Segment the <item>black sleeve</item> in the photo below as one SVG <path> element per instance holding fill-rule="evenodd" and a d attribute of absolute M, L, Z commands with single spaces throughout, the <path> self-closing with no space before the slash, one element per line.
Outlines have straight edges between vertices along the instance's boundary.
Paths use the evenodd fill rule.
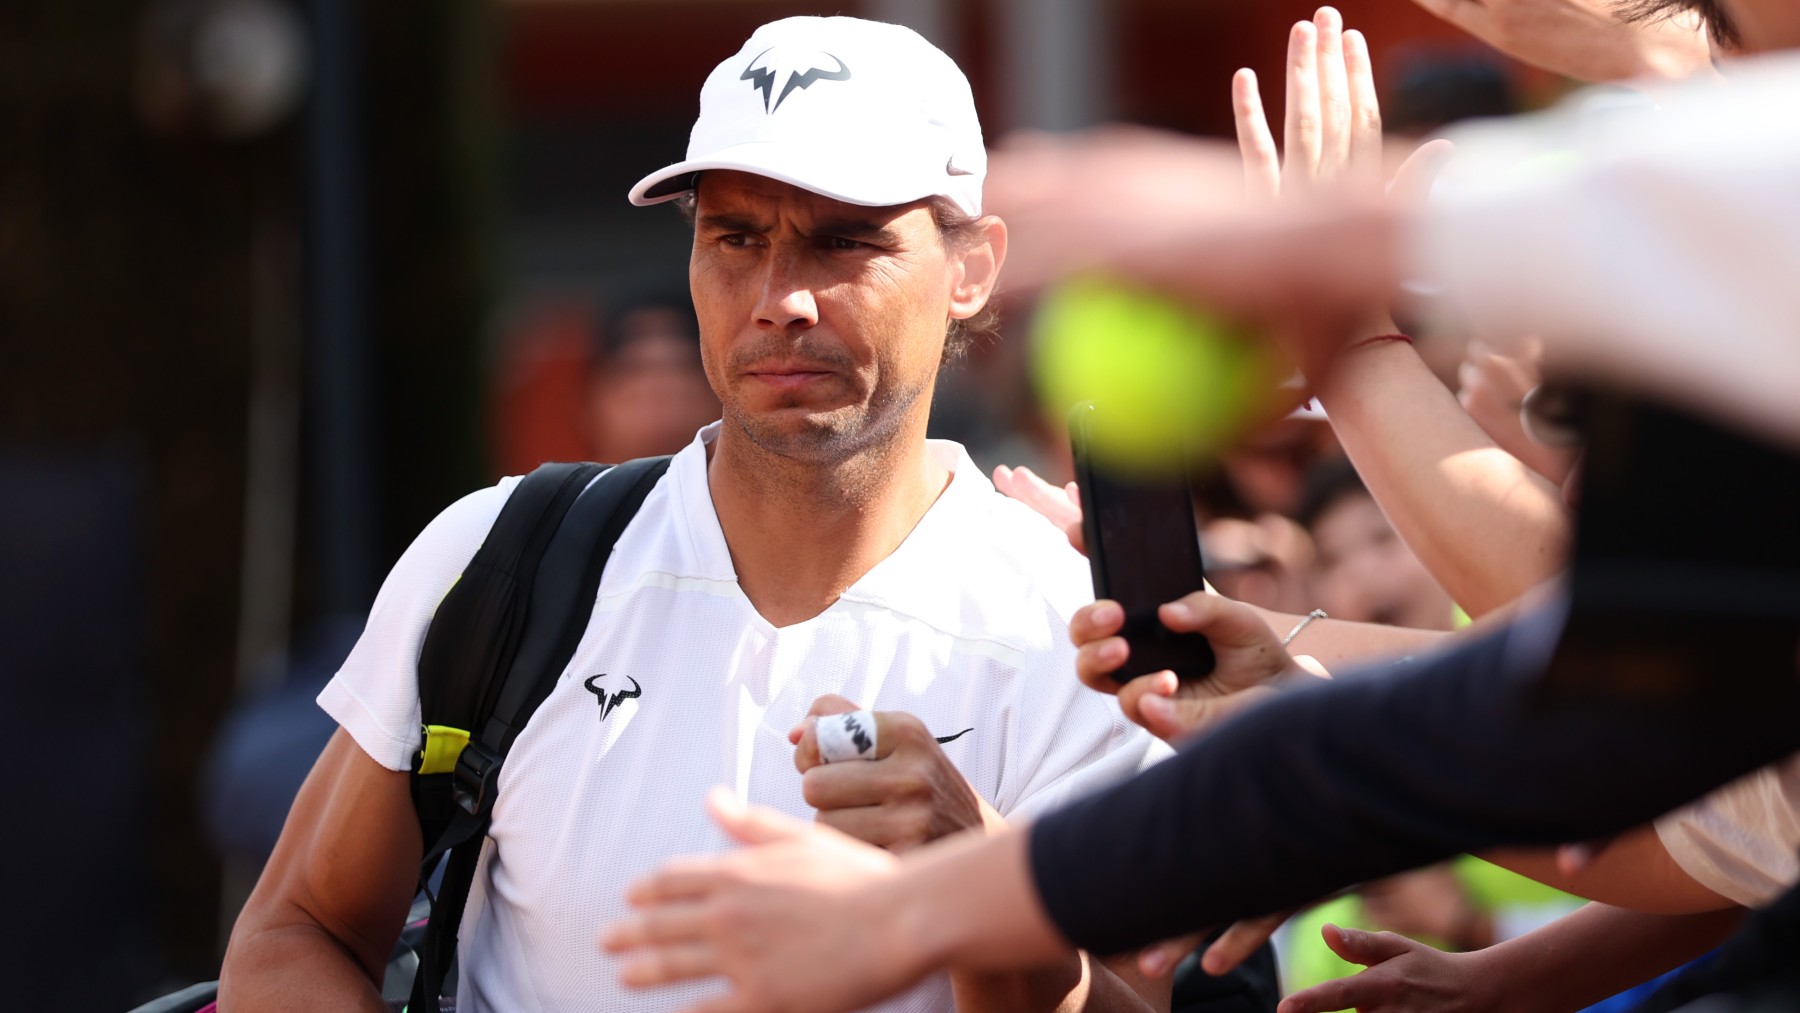
<path fill-rule="evenodd" d="M 1800 700 L 1789 651 L 1785 674 L 1759 683 L 1761 696 L 1723 695 L 1715 703 L 1677 707 L 1562 700 L 1550 707 L 1535 690 L 1547 651 L 1524 660 L 1504 629 L 1376 677 L 1345 677 L 1275 697 L 1136 778 L 1043 818 L 1030 832 L 1031 871 L 1046 911 L 1068 940 L 1095 953 L 1115 953 L 1224 922 L 1311 902 L 1339 888 L 1498 844 L 1550 844 L 1591 838 L 1639 824 L 1734 777 L 1800 749 Z M 1554 644 L 1557 628 L 1534 631 Z"/>

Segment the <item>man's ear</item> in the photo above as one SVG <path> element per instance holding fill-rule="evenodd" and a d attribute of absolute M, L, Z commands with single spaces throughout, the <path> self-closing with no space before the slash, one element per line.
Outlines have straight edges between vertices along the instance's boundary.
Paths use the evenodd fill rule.
<path fill-rule="evenodd" d="M 950 317 L 954 319 L 968 319 L 981 312 L 994 292 L 1007 249 L 1008 234 L 1004 220 L 988 214 L 975 222 L 973 227 L 979 234 L 967 240 L 954 254 L 957 259 L 955 281 L 951 294 Z"/>

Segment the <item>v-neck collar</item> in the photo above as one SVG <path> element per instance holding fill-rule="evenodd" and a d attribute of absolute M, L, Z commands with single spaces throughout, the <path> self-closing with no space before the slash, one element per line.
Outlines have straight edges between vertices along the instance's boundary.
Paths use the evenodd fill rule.
<path fill-rule="evenodd" d="M 759 624 L 774 632 L 803 628 L 837 612 L 873 606 L 925 617 L 935 612 L 933 598 L 941 598 L 944 581 L 953 577 L 943 571 L 948 548 L 971 534 L 959 529 L 958 515 L 966 517 L 965 506 L 969 498 L 995 494 L 992 484 L 957 442 L 941 440 L 927 440 L 927 451 L 951 473 L 949 483 L 898 547 L 856 581 L 819 615 L 786 627 L 775 628 L 744 598 L 744 604 Z M 710 494 L 706 446 L 717 438 L 723 423 L 715 422 L 698 431 L 693 442 L 676 455 L 668 472 L 682 515 L 688 558 L 693 571 L 685 576 L 737 584 L 737 573 Z"/>

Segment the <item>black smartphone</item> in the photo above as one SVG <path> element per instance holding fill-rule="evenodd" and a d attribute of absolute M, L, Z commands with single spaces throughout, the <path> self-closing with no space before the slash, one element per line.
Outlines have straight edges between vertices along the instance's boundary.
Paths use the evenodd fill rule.
<path fill-rule="evenodd" d="M 1203 588 L 1204 568 L 1194 510 L 1189 461 L 1171 458 L 1159 467 L 1127 470 L 1109 466 L 1093 453 L 1095 433 L 1107 424 L 1104 409 L 1086 401 L 1073 409 L 1069 423 L 1082 511 L 1083 534 L 1097 597 L 1119 601 L 1126 614 L 1122 634 L 1129 644 L 1129 659 L 1113 676 L 1121 684 L 1142 675 L 1170 669 L 1182 680 L 1199 680 L 1212 672 L 1216 660 L 1209 642 L 1200 634 L 1172 632 L 1159 621 L 1157 607 Z"/>

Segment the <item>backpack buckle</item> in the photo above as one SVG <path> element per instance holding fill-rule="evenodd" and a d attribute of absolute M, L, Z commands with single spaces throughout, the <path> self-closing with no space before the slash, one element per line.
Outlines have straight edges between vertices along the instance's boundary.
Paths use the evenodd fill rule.
<path fill-rule="evenodd" d="M 500 759 L 478 742 L 470 741 L 463 749 L 455 767 L 451 796 L 461 808 L 475 816 L 486 816 L 494 801 L 494 785 L 500 766 Z"/>

